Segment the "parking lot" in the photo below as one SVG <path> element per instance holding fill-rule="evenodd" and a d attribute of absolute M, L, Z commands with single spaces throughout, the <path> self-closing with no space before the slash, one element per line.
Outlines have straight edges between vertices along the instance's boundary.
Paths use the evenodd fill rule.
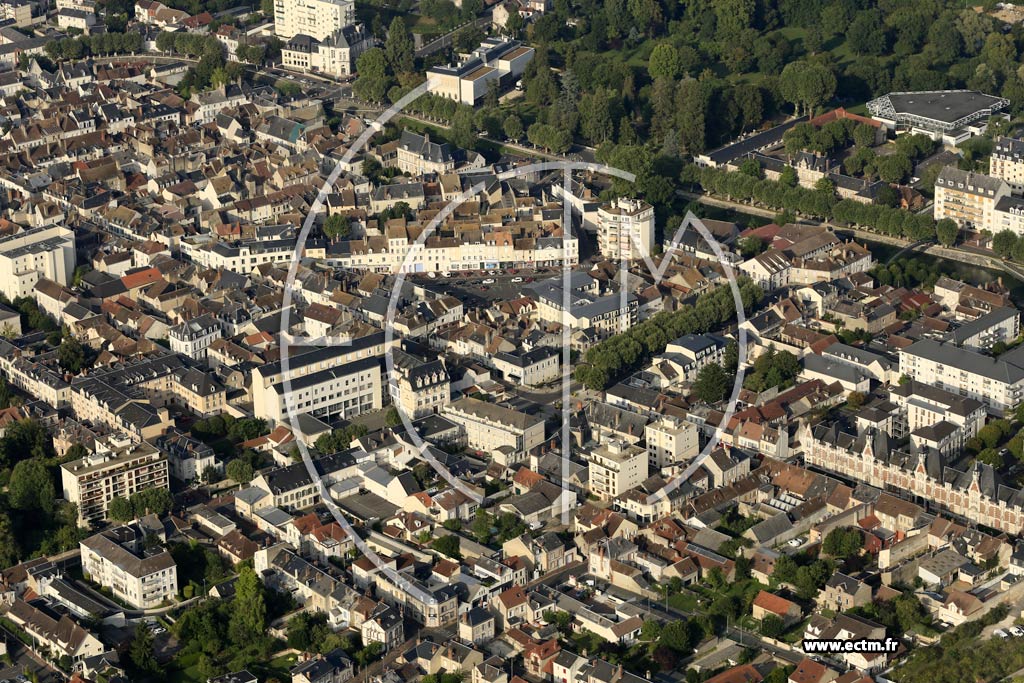
<path fill-rule="evenodd" d="M 557 276 L 558 271 L 547 271 L 537 272 L 532 271 L 510 272 L 496 271 L 492 274 L 456 275 L 446 278 L 439 274 L 432 278 L 426 275 L 412 275 L 410 279 L 429 289 L 453 295 L 460 299 L 468 307 L 482 307 L 489 306 L 496 301 L 503 301 L 518 298 L 521 294 L 523 287 L 537 280 Z"/>

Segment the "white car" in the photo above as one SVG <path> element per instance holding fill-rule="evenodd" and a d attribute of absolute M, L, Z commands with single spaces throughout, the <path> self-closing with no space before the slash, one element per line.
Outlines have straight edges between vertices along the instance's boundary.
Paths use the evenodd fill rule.
<path fill-rule="evenodd" d="M 451 277 L 451 273 L 449 272 L 443 272 L 442 275 L 445 278 L 449 278 Z"/>
<path fill-rule="evenodd" d="M 1019 637 L 1024 636 L 1024 629 L 1018 626 L 1013 626 L 1008 629 L 1011 635 Z"/>
<path fill-rule="evenodd" d="M 431 271 L 432 272 L 428 272 L 427 275 L 430 279 L 436 279 L 437 275 L 435 272 Z"/>
<path fill-rule="evenodd" d="M 996 629 L 992 634 L 1001 638 L 1005 639 L 1009 637 L 1009 634 L 1005 631 L 1001 629 Z"/>
<path fill-rule="evenodd" d="M 496 283 L 494 282 L 496 281 L 492 278 L 487 278 L 482 281 L 482 284 L 488 285 Z"/>
<path fill-rule="evenodd" d="M 523 282 L 523 278 L 518 276 L 511 279 L 511 283 L 521 283 Z"/>
<path fill-rule="evenodd" d="M 790 547 L 797 548 L 803 545 L 805 541 L 799 537 L 791 540 L 787 543 Z"/>

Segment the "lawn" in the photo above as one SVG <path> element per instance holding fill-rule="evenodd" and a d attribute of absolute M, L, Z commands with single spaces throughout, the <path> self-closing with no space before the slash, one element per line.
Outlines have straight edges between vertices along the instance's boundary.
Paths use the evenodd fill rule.
<path fill-rule="evenodd" d="M 270 661 L 263 671 L 267 678 L 275 677 L 282 681 L 287 681 L 291 679 L 291 670 L 296 664 L 298 660 L 298 656 L 294 653 L 276 657 Z"/>
<path fill-rule="evenodd" d="M 206 678 L 200 674 L 197 665 L 199 654 L 194 653 L 177 657 L 173 661 L 165 671 L 168 683 L 205 683 Z"/>
<path fill-rule="evenodd" d="M 678 610 L 686 612 L 692 612 L 696 611 L 698 607 L 697 598 L 693 593 L 687 591 L 675 594 L 669 597 L 668 602 L 671 607 Z"/>
<path fill-rule="evenodd" d="M 192 653 L 175 658 L 165 671 L 166 679 L 169 683 L 204 683 L 207 679 L 199 672 L 198 665 L 199 654 Z M 274 677 L 281 681 L 289 681 L 291 677 L 290 669 L 297 663 L 297 654 L 288 654 L 276 657 L 263 667 L 253 667 L 253 671 L 264 681 Z"/>

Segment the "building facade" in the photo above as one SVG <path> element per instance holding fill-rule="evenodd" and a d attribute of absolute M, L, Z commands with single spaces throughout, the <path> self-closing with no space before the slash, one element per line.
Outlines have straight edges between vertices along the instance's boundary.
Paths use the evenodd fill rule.
<path fill-rule="evenodd" d="M 900 351 L 900 373 L 925 384 L 929 384 L 953 393 L 975 399 L 985 404 L 990 413 L 1002 416 L 1015 408 L 1021 401 L 1024 390 L 1024 369 L 1012 363 L 931 340 L 921 340 Z"/>
<path fill-rule="evenodd" d="M 146 550 L 143 534 L 136 526 L 121 526 L 92 536 L 80 542 L 82 570 L 91 580 L 111 590 L 116 598 L 138 609 L 148 609 L 158 607 L 165 601 L 174 599 L 178 590 L 176 565 L 170 553 L 162 548 L 157 551 Z"/>
<path fill-rule="evenodd" d="M 611 441 L 593 450 L 588 456 L 589 486 L 592 493 L 603 500 L 612 500 L 639 485 L 648 478 L 649 464 L 649 455 L 643 448 L 618 441 Z"/>
<path fill-rule="evenodd" d="M 20 297 L 31 297 L 37 282 L 43 278 L 65 285 L 71 284 L 75 268 L 75 246 L 74 233 L 65 227 L 48 226 L 31 229 L 0 239 L 0 290 L 11 300 Z"/>
<path fill-rule="evenodd" d="M 350 0 L 274 0 L 274 32 L 280 38 L 288 40 L 299 34 L 307 35 L 322 42 L 334 33 L 354 23 L 355 17 L 354 2 Z"/>
<path fill-rule="evenodd" d="M 626 198 L 618 198 L 610 204 L 598 207 L 598 243 L 601 254 L 611 260 L 632 260 L 650 256 L 655 239 L 655 224 L 653 207 L 644 201 Z"/>
<path fill-rule="evenodd" d="M 469 447 L 487 451 L 506 446 L 513 448 L 518 453 L 527 452 L 544 442 L 544 421 L 542 417 L 528 415 L 515 410 L 477 399 L 466 397 L 452 403 L 444 410 L 444 416 L 466 428 Z"/>
<path fill-rule="evenodd" d="M 954 220 L 960 227 L 978 230 L 991 230 L 999 222 L 996 213 L 996 207 L 999 200 L 1010 194 L 1010 187 L 1004 180 L 961 170 L 948 165 L 940 173 L 935 184 L 934 217 L 938 220 L 948 218 Z"/>
<path fill-rule="evenodd" d="M 77 505 L 80 526 L 105 520 L 109 503 L 115 497 L 127 498 L 142 490 L 154 488 L 169 488 L 169 470 L 167 458 L 151 445 L 144 443 L 124 445 L 115 451 L 103 447 L 94 454 L 61 465 L 62 486 L 64 499 Z"/>

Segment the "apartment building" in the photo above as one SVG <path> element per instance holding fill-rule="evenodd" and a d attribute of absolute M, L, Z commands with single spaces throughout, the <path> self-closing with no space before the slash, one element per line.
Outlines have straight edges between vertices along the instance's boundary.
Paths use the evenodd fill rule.
<path fill-rule="evenodd" d="M 589 490 L 602 500 L 612 500 L 639 485 L 648 478 L 649 466 L 649 455 L 644 448 L 617 440 L 612 440 L 596 448 L 587 456 L 589 476 Z"/>
<path fill-rule="evenodd" d="M 419 241 L 419 233 L 409 230 L 389 231 L 387 235 L 338 242 L 329 246 L 325 259 L 329 265 L 356 270 L 384 273 L 439 273 L 476 270 L 552 268 L 578 264 L 578 238 L 564 235 L 560 225 L 561 215 L 552 221 L 543 221 L 541 212 L 535 221 L 532 216 L 509 224 L 476 226 L 472 229 L 456 229 Z"/>
<path fill-rule="evenodd" d="M 611 292 L 603 296 L 599 294 L 599 283 L 585 273 L 574 270 L 570 275 L 570 288 L 566 290 L 561 276 L 537 282 L 528 288 L 538 307 L 538 317 L 540 321 L 558 325 L 566 325 L 572 329 L 592 330 L 594 336 L 601 339 L 624 332 L 639 322 L 639 300 L 632 292 L 624 296 L 619 292 Z"/>
<path fill-rule="evenodd" d="M 1024 141 L 999 135 L 996 140 L 989 162 L 989 175 L 1002 180 L 1006 182 L 1015 193 L 1024 192 Z"/>
<path fill-rule="evenodd" d="M 168 337 L 171 350 L 177 353 L 185 355 L 195 360 L 205 360 L 208 348 L 214 341 L 222 337 L 222 329 L 218 321 L 210 313 L 192 319 L 173 327 L 169 330 Z"/>
<path fill-rule="evenodd" d="M 367 358 L 295 378 L 288 382 L 283 381 L 273 384 L 261 391 L 259 401 L 254 403 L 255 416 L 266 419 L 272 425 L 286 421 L 290 404 L 298 414 L 309 414 L 322 419 L 348 418 L 382 408 L 382 377 L 380 361 L 374 358 Z"/>
<path fill-rule="evenodd" d="M 523 386 L 538 386 L 554 381 L 562 375 L 559 366 L 560 350 L 550 347 L 538 347 L 525 352 L 513 353 L 497 352 L 490 360 L 493 367 L 501 372 L 506 380 L 518 383 Z"/>
<path fill-rule="evenodd" d="M 1013 410 L 1021 401 L 1024 391 L 1024 367 L 1004 359 L 998 359 L 928 339 L 919 341 L 900 351 L 899 356 L 900 373 L 920 382 L 938 387 L 963 397 L 973 398 L 985 404 L 989 413 L 1001 416 Z"/>
<path fill-rule="evenodd" d="M 32 296 L 36 283 L 43 278 L 65 285 L 71 284 L 75 268 L 75 241 L 73 231 L 64 227 L 48 226 L 31 229 L 0 239 L 0 291 L 10 299 Z"/>
<path fill-rule="evenodd" d="M 446 418 L 465 427 L 469 447 L 488 452 L 506 446 L 512 448 L 518 453 L 525 453 L 540 445 L 545 439 L 544 422 L 543 416 L 532 416 L 507 407 L 473 398 L 467 397 L 451 403 L 443 412 Z"/>
<path fill-rule="evenodd" d="M 281 39 L 288 40 L 299 34 L 307 35 L 319 41 L 323 41 L 335 33 L 354 23 L 355 19 L 355 9 L 353 0 L 274 0 L 274 32 Z"/>
<path fill-rule="evenodd" d="M 792 270 L 792 259 L 785 253 L 777 249 L 770 249 L 740 264 L 739 268 L 742 273 L 750 278 L 766 292 L 770 292 L 789 284 Z"/>
<path fill-rule="evenodd" d="M 442 174 L 454 171 L 464 151 L 456 148 L 448 143 L 441 143 L 431 140 L 429 134 L 422 135 L 407 129 L 402 132 L 396 150 L 395 166 L 400 170 L 413 176 L 418 176 L 428 174 Z"/>
<path fill-rule="evenodd" d="M 655 223 L 653 207 L 642 200 L 620 197 L 607 204 L 602 204 L 597 210 L 597 233 L 599 250 L 604 257 L 611 260 L 632 260 L 650 256 L 655 242 Z"/>
<path fill-rule="evenodd" d="M 699 452 L 699 428 L 693 423 L 667 415 L 645 426 L 645 440 L 648 456 L 649 470 L 656 471 L 675 466 L 688 461 L 697 456 Z"/>
<path fill-rule="evenodd" d="M 453 585 L 432 581 L 428 583 L 419 580 L 409 572 L 387 572 L 377 575 L 375 584 L 379 595 L 389 606 L 402 608 L 406 616 L 428 628 L 442 628 L 456 624 L 458 617 L 459 590 Z"/>
<path fill-rule="evenodd" d="M 417 419 L 440 412 L 450 403 L 451 393 L 449 375 L 441 359 L 427 360 L 401 350 L 395 350 L 393 354 L 394 370 L 389 386 L 392 402 L 401 408 L 402 413 L 412 419 Z"/>
<path fill-rule="evenodd" d="M 1008 229 L 1019 236 L 1024 234 L 1024 198 L 1011 195 L 1001 197 L 995 206 L 994 223 L 990 229 L 994 234 Z"/>
<path fill-rule="evenodd" d="M 350 417 L 383 406 L 381 360 L 384 353 L 384 332 L 379 332 L 353 340 L 351 344 L 312 348 L 300 347 L 289 350 L 288 373 L 291 380 L 291 398 L 297 413 L 308 413 L 318 417 Z M 275 362 L 253 368 L 251 383 L 255 415 L 276 424 L 286 419 L 288 413 L 284 369 L 282 362 Z"/>
<path fill-rule="evenodd" d="M 960 396 L 939 388 L 912 380 L 893 388 L 889 396 L 899 410 L 892 423 L 891 434 L 902 436 L 909 435 L 912 444 L 918 447 L 930 446 L 941 452 L 952 455 L 961 452 L 969 439 L 975 436 L 984 424 L 987 414 L 985 405 L 977 400 Z"/>
<path fill-rule="evenodd" d="M 109 447 L 98 443 L 96 452 L 83 458 L 62 464 L 61 471 L 63 498 L 77 505 L 79 525 L 84 525 L 105 520 L 110 501 L 117 496 L 127 498 L 142 490 L 153 488 L 169 488 L 169 468 L 166 456 L 148 443 L 132 444 L 126 440 Z"/>
<path fill-rule="evenodd" d="M 686 381 L 694 381 L 702 368 L 712 363 L 721 364 L 729 340 L 721 336 L 710 334 L 689 334 L 669 342 L 663 354 L 658 357 L 658 361 L 668 361 L 677 367 Z"/>
<path fill-rule="evenodd" d="M 183 240 L 181 244 L 183 254 L 197 264 L 208 268 L 229 270 L 239 273 L 249 273 L 261 265 L 277 263 L 288 263 L 295 257 L 296 241 L 292 239 L 278 239 L 274 240 L 244 240 L 229 244 L 222 242 L 192 245 L 189 241 Z M 318 255 L 313 253 L 308 253 L 309 257 Z"/>
<path fill-rule="evenodd" d="M 360 631 L 363 643 L 379 643 L 383 646 L 385 651 L 389 651 L 403 642 L 404 633 L 403 626 L 403 617 L 401 611 L 389 605 L 381 604 L 360 627 Z"/>
<path fill-rule="evenodd" d="M 995 308 L 990 311 L 964 323 L 952 331 L 949 338 L 956 346 L 975 351 L 988 351 L 999 342 L 1010 343 L 1020 335 L 1020 312 L 1016 307 L 1008 306 Z"/>
<path fill-rule="evenodd" d="M 98 425 L 105 425 L 112 429 L 126 434 L 136 442 L 158 437 L 174 424 L 166 405 L 177 401 L 177 397 L 185 398 L 183 391 L 194 395 L 190 402 L 197 407 L 211 406 L 213 411 L 223 404 L 224 388 L 214 382 L 202 389 L 187 376 L 189 371 L 178 357 L 171 353 L 115 366 L 93 370 L 92 374 L 76 377 L 71 384 L 71 405 L 78 419 Z M 188 384 L 184 385 L 176 379 L 183 378 Z M 181 400 L 182 405 L 189 405 L 189 400 Z"/>
<path fill-rule="evenodd" d="M 1010 194 L 1010 187 L 1004 180 L 961 170 L 948 165 L 940 173 L 936 180 L 934 204 L 934 217 L 938 220 L 946 218 L 953 219 L 960 227 L 978 230 L 992 230 L 999 222 L 996 210 L 999 200 Z"/>
<path fill-rule="evenodd" d="M 136 524 L 112 528 L 83 540 L 80 544 L 82 570 L 89 579 L 112 591 L 115 598 L 128 604 L 137 609 L 151 609 L 159 606 L 165 601 L 174 599 L 178 590 L 176 565 L 170 553 L 165 548 L 146 549 L 144 533 Z"/>
<path fill-rule="evenodd" d="M 170 472 L 178 480 L 187 483 L 200 480 L 206 471 L 210 469 L 219 472 L 223 472 L 223 466 L 216 453 L 210 446 L 175 429 L 173 429 L 153 441 L 153 445 L 167 456 Z"/>

